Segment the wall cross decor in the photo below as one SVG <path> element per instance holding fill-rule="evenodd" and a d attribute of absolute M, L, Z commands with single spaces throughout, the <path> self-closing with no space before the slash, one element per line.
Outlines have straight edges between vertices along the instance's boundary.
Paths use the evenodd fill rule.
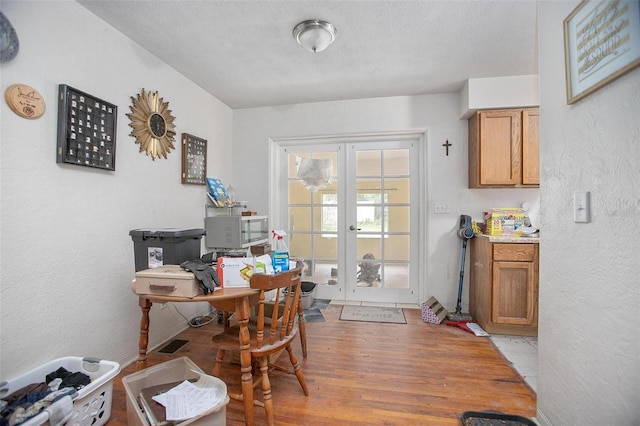
<path fill-rule="evenodd" d="M 443 148 L 444 146 L 446 150 L 446 156 L 450 155 L 449 154 L 449 147 L 453 145 L 452 144 L 451 145 L 447 139 L 445 144 L 442 144 Z"/>

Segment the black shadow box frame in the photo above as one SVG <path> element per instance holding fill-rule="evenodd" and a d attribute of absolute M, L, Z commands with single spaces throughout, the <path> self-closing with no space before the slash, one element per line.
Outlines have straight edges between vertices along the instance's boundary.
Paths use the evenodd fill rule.
<path fill-rule="evenodd" d="M 206 185 L 207 169 L 207 140 L 195 136 L 187 133 L 182 133 L 182 165 L 181 184 L 187 184 Z"/>
<path fill-rule="evenodd" d="M 115 171 L 115 160 L 117 117 L 117 106 L 64 84 L 59 84 L 57 155 L 57 163 L 65 163 L 107 170 Z"/>

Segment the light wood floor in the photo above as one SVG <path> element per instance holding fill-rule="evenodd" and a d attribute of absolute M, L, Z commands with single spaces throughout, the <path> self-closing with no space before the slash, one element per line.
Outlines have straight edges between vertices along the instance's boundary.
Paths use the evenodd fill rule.
<path fill-rule="evenodd" d="M 460 416 L 465 411 L 495 410 L 531 418 L 535 416 L 536 395 L 487 338 L 478 337 L 453 327 L 423 323 L 418 309 L 404 309 L 408 324 L 387 324 L 339 321 L 341 305 L 329 305 L 324 312 L 325 322 L 307 323 L 308 358 L 303 360 L 298 340 L 293 348 L 301 363 L 310 393 L 306 398 L 295 377 L 275 370 L 271 380 L 276 424 L 283 425 L 460 425 Z M 191 340 L 184 348 L 170 356 L 149 353 L 149 366 L 186 355 L 206 372 L 211 372 L 215 355 L 210 343 L 210 337 L 222 328 L 215 322 L 203 327 L 188 329 L 175 338 Z M 126 425 L 126 405 L 122 377 L 135 372 L 135 363 L 124 368 L 114 382 L 112 413 L 107 426 Z M 241 402 L 231 400 L 227 407 L 227 426 L 245 424 Z M 232 391 L 239 391 L 239 366 L 230 364 L 224 367 L 222 377 Z M 266 424 L 264 409 L 255 406 L 256 425 Z M 277 363 L 289 365 L 286 354 Z"/>

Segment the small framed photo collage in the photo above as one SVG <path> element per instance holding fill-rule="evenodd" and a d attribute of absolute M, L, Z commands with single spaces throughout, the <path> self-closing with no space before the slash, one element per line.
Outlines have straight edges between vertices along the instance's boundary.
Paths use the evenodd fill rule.
<path fill-rule="evenodd" d="M 117 106 L 61 83 L 59 89 L 58 122 L 57 155 L 57 162 L 115 171 L 116 126 L 117 122 Z"/>
<path fill-rule="evenodd" d="M 181 184 L 187 184 L 206 185 L 207 159 L 207 141 L 203 139 L 187 133 L 182 133 L 182 173 Z"/>

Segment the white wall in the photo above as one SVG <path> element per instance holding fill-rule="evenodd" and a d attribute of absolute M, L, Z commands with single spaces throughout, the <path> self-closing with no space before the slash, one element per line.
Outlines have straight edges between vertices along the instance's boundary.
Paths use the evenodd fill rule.
<path fill-rule="evenodd" d="M 233 182 L 239 197 L 250 201 L 250 208 L 264 214 L 269 210 L 269 182 L 261 177 L 269 174 L 269 138 L 334 135 L 411 130 L 427 131 L 428 197 L 422 205 L 415 205 L 414 209 L 429 209 L 426 236 L 427 252 L 424 259 L 427 265 L 427 276 L 420 278 L 422 299 L 433 295 L 449 309 L 454 309 L 456 304 L 460 263 L 461 240 L 455 235 L 461 214 L 468 214 L 480 221 L 482 211 L 492 207 L 515 206 L 521 201 L 537 202 L 538 189 L 493 189 L 471 190 L 467 188 L 468 178 L 467 121 L 459 119 L 459 94 L 396 97 L 317 103 L 235 110 L 233 130 L 234 148 Z M 450 206 L 451 215 L 433 215 L 434 202 L 444 202 Z M 468 307 L 468 272 L 464 286 L 463 308 Z M 453 144 L 447 157 L 443 145 L 447 139 Z"/>
<path fill-rule="evenodd" d="M 571 106 L 566 105 L 562 22 L 579 2 L 539 2 L 539 41 L 542 226 L 540 260 L 540 319 L 538 349 L 538 419 L 542 424 L 565 425 L 640 425 L 640 328 L 637 321 L 640 304 L 639 256 L 640 178 L 640 69 L 636 69 Z M 591 223 L 574 223 L 572 194 L 576 191 L 591 191 Z"/>
<path fill-rule="evenodd" d="M 131 101 L 142 89 L 158 90 L 176 117 L 177 133 L 187 132 L 208 140 L 209 169 L 217 177 L 228 179 L 231 175 L 231 129 L 232 111 L 226 106 L 73 1 L 16 2 L 2 1 L 2 11 L 17 30 L 21 48 L 15 59 L 0 65 L 2 93 L 10 84 L 21 83 L 31 85 L 43 95 L 48 107 L 43 117 L 29 121 L 14 114 L 4 101 L 0 102 L 1 126 L 0 162 L 1 194 L 1 297 L 0 378 L 7 379 L 52 359 L 65 356 L 95 356 L 126 364 L 137 356 L 140 309 L 130 287 L 134 272 L 134 246 L 128 231 L 138 228 L 203 228 L 206 187 L 180 184 L 181 152 L 179 142 L 166 159 L 152 159 L 139 152 L 128 126 Z M 62 82 L 118 106 L 116 170 L 112 172 L 56 163 L 57 91 Z M 163 310 L 156 307 L 152 311 L 150 347 L 158 345 L 185 327 L 185 321 L 170 307 Z M 206 306 L 178 306 L 189 317 L 196 312 L 206 311 Z"/>

